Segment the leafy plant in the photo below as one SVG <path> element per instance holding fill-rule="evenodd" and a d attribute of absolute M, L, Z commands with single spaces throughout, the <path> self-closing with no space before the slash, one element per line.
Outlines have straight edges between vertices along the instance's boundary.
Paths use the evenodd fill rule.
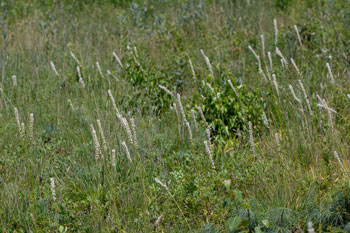
<path fill-rule="evenodd" d="M 237 94 L 235 92 L 226 80 L 229 80 L 225 77 L 221 77 L 224 81 L 220 83 L 215 83 L 211 86 L 208 82 L 202 81 L 201 94 L 201 108 L 202 108 L 206 119 L 212 130 L 213 135 L 215 135 L 218 141 L 223 141 L 248 128 L 248 122 L 251 121 L 254 126 L 254 129 L 259 129 L 263 123 L 262 115 L 264 107 L 264 101 L 259 95 L 260 90 L 258 88 L 249 92 L 244 84 L 237 85 L 237 83 L 234 83 Z"/>

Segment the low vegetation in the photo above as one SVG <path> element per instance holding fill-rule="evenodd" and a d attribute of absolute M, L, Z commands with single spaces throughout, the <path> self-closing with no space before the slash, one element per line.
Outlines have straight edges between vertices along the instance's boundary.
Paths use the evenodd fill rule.
<path fill-rule="evenodd" d="M 251 0 L 237 1 L 217 0 L 93 1 L 67 1 L 18 0 L 14 1 L 0 1 L 1 62 L 0 67 L 0 219 L 2 232 L 278 232 L 350 232 L 349 160 L 350 130 L 350 6 L 347 0 Z"/>

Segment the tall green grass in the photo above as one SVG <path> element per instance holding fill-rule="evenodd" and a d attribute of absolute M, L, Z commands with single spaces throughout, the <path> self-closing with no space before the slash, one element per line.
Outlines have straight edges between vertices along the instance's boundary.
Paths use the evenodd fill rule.
<path fill-rule="evenodd" d="M 1 19 L 0 168 L 0 218 L 2 232 L 305 232 L 310 220 L 316 232 L 348 232 L 350 228 L 348 184 L 349 173 L 350 113 L 350 63 L 349 4 L 344 0 L 272 1 L 201 1 L 164 0 L 150 1 L 32 1 L 1 2 Z"/>

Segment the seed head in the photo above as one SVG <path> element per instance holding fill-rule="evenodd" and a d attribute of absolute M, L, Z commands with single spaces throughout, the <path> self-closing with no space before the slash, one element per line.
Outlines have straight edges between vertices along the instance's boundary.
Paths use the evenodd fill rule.
<path fill-rule="evenodd" d="M 112 167 L 115 168 L 116 166 L 116 153 L 115 149 L 112 149 Z"/>
<path fill-rule="evenodd" d="M 193 65 L 191 60 L 189 57 L 189 63 L 191 70 L 193 78 L 194 79 L 196 79 L 196 77 Z"/>
<path fill-rule="evenodd" d="M 16 75 L 12 75 L 13 86 L 17 86 L 17 80 Z"/>
<path fill-rule="evenodd" d="M 85 85 L 84 80 L 83 80 L 81 75 L 80 68 L 78 65 L 77 68 L 76 67 L 78 74 L 79 79 L 79 83 L 80 83 L 82 88 L 85 89 Z"/>
<path fill-rule="evenodd" d="M 251 147 L 251 151 L 255 154 L 256 154 L 256 152 L 254 144 L 253 132 L 252 125 L 252 124 L 249 120 L 248 124 L 249 128 L 249 142 Z"/>
<path fill-rule="evenodd" d="M 119 58 L 115 52 L 113 52 L 113 55 L 114 57 L 117 61 L 122 68 L 123 66 L 120 59 Z"/>
<path fill-rule="evenodd" d="M 126 144 L 124 140 L 122 143 L 122 145 L 123 147 L 127 156 L 127 158 L 131 164 L 132 161 L 130 153 Z"/>
<path fill-rule="evenodd" d="M 98 118 L 97 120 L 97 124 L 100 132 L 101 140 L 102 138 L 103 149 L 106 154 L 107 152 L 107 145 L 103 130 L 101 123 L 101 122 Z"/>
<path fill-rule="evenodd" d="M 56 200 L 56 196 L 55 187 L 55 183 L 54 178 L 50 178 L 51 188 L 52 197 L 55 202 Z"/>
<path fill-rule="evenodd" d="M 93 141 L 95 149 L 95 160 L 97 161 L 101 155 L 102 154 L 100 149 L 100 145 L 98 140 L 96 132 L 93 125 L 91 123 L 90 127 L 93 139 Z"/>
<path fill-rule="evenodd" d="M 208 141 L 204 141 L 206 151 L 209 156 L 210 161 L 212 166 L 212 168 L 214 171 L 215 173 L 216 171 L 216 169 L 212 154 L 209 142 Z"/>
<path fill-rule="evenodd" d="M 52 69 L 55 73 L 58 77 L 59 75 L 59 73 L 58 73 L 54 64 L 51 60 L 50 63 Z"/>
<path fill-rule="evenodd" d="M 31 139 L 33 139 L 33 135 L 34 121 L 34 117 L 33 113 L 30 113 L 30 128 L 29 126 L 30 131 L 30 135 Z"/>

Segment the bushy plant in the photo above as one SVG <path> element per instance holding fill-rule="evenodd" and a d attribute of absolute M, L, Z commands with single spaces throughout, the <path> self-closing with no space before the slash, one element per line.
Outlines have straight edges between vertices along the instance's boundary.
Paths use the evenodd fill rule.
<path fill-rule="evenodd" d="M 133 53 L 126 64 L 126 68 L 125 68 L 127 79 L 131 84 L 134 91 L 130 104 L 136 109 L 140 110 L 139 107 L 142 106 L 141 113 L 150 112 L 159 114 L 168 108 L 171 102 L 171 96 L 159 88 L 159 84 L 160 85 L 168 86 L 172 82 L 171 78 L 167 74 L 144 65 L 143 63 L 139 63 L 136 59 L 136 57 Z"/>
<path fill-rule="evenodd" d="M 259 95 L 260 91 L 259 88 L 249 91 L 247 89 L 245 85 L 234 82 L 236 93 L 229 84 L 226 77 L 222 77 L 222 83 L 217 82 L 212 85 L 208 82 L 203 81 L 202 86 L 200 91 L 201 95 L 201 108 L 202 108 L 206 119 L 212 130 L 212 134 L 216 136 L 217 139 L 223 141 L 228 138 L 233 137 L 240 132 L 248 128 L 248 122 L 251 121 L 255 129 L 259 129 L 263 124 L 263 120 L 262 118 L 264 106 L 264 101 Z"/>

